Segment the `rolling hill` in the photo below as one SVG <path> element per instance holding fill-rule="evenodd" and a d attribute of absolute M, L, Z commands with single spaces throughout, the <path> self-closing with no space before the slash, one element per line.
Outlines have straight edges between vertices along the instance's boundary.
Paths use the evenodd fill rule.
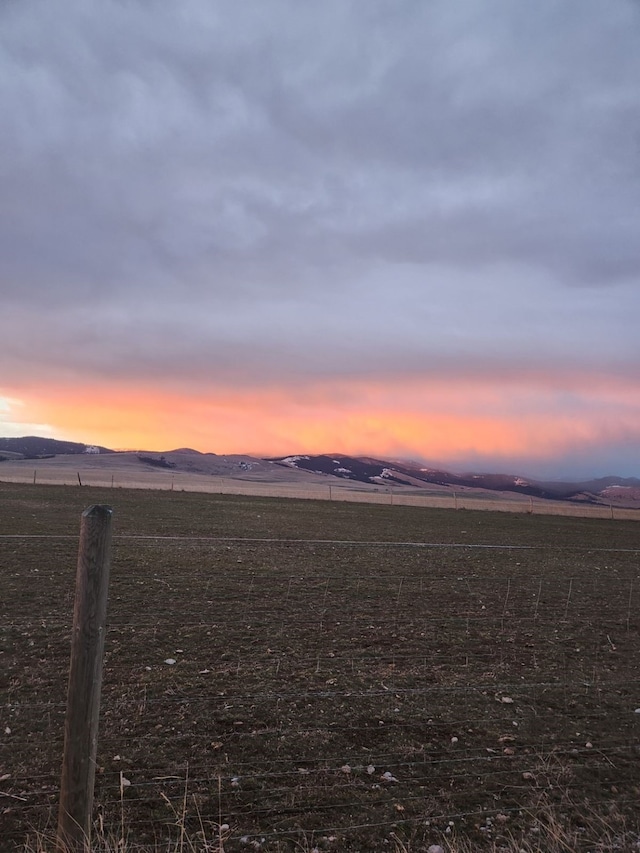
<path fill-rule="evenodd" d="M 516 475 L 485 473 L 471 473 L 457 474 L 443 470 L 421 467 L 419 463 L 383 460 L 365 457 L 352 457 L 339 454 L 319 455 L 298 455 L 271 458 L 274 463 L 354 481 L 391 486 L 417 486 L 436 485 L 460 488 L 517 493 L 537 498 L 586 502 L 607 502 L 614 498 L 628 498 L 631 502 L 640 501 L 640 480 L 635 478 L 608 477 L 579 482 L 536 481 Z"/>
<path fill-rule="evenodd" d="M 419 462 L 347 456 L 339 453 L 314 455 L 300 454 L 278 457 L 258 458 L 247 455 L 221 455 L 184 448 L 160 452 L 150 451 L 117 451 L 104 447 L 35 436 L 18 438 L 0 438 L 0 463 L 18 463 L 30 460 L 46 460 L 52 464 L 65 464 L 65 459 L 74 466 L 81 455 L 85 457 L 85 464 L 113 471 L 118 468 L 172 471 L 203 476 L 219 476 L 245 480 L 277 480 L 281 482 L 309 482 L 323 477 L 366 487 L 413 491 L 436 490 L 518 494 L 534 498 L 596 504 L 614 504 L 632 507 L 640 506 L 640 479 L 611 476 L 578 482 L 540 481 L 516 475 L 489 473 L 455 473 L 442 469 L 425 467 Z"/>

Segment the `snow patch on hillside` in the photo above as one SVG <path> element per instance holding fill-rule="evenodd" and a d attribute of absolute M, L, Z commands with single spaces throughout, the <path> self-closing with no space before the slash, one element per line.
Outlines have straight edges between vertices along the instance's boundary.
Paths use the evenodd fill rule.
<path fill-rule="evenodd" d="M 295 455 L 286 457 L 280 460 L 284 464 L 289 465 L 293 467 L 298 467 L 294 464 L 300 460 L 308 460 L 310 457 L 306 455 Z"/>

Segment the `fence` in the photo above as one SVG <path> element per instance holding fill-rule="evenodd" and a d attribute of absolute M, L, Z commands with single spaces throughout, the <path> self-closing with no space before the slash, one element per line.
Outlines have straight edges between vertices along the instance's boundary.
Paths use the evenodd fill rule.
<path fill-rule="evenodd" d="M 637 755 L 640 696 L 638 661 L 638 553 L 613 530 L 603 543 L 601 526 L 585 527 L 581 546 L 547 541 L 541 526 L 537 544 L 519 545 L 533 520 L 505 518 L 505 542 L 492 548 L 473 539 L 461 546 L 412 542 L 251 539 L 254 504 L 247 502 L 245 539 L 115 537 L 96 784 L 98 819 L 130 834 L 129 850 L 171 835 L 221 841 L 225 850 L 402 849 L 464 836 L 485 844 L 516 835 L 538 838 L 553 815 L 562 815 L 576 851 L 599 835 L 622 838 L 638 828 Z M 43 825 L 58 799 L 72 588 L 73 539 L 24 538 L 0 539 L 4 583 L 2 632 L 7 674 L 4 714 L 0 812 L 8 837 L 21 838 L 29 825 Z M 461 538 L 469 519 L 451 512 Z"/>
<path fill-rule="evenodd" d="M 252 496 L 434 508 L 481 510 L 521 513 L 629 520 L 640 520 L 640 509 L 612 504 L 597 504 L 534 498 L 516 493 L 496 493 L 495 497 L 486 495 L 479 497 L 473 489 L 456 489 L 444 486 L 433 490 L 410 487 L 376 487 L 339 480 L 329 484 L 322 477 L 318 483 L 294 484 L 272 480 L 244 479 L 158 470 L 130 473 L 123 471 L 112 473 L 107 469 L 99 467 L 76 470 L 68 466 L 28 469 L 23 465 L 3 463 L 0 472 L 0 482 L 19 484 L 59 485 L 105 488 L 149 489 L 243 496 Z"/>

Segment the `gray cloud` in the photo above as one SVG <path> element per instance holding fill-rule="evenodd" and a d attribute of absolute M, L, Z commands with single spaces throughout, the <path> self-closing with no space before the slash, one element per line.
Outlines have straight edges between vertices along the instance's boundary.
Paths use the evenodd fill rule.
<path fill-rule="evenodd" d="M 229 377 L 260 378 L 466 370 L 509 365 L 600 364 L 620 373 L 633 369 L 639 356 L 634 320 L 639 308 L 640 13 L 633 2 L 587 0 L 516 5 L 508 0 L 421 3 L 368 0 L 303 5 L 293 2 L 87 2 L 5 4 L 0 11 L 0 112 L 0 201 L 0 357 L 14 371 L 136 373 L 145 378 L 207 375 L 213 367 Z"/>

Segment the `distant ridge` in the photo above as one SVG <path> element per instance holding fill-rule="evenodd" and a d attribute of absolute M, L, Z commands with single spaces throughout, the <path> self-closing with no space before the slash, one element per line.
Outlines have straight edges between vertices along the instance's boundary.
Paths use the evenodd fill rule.
<path fill-rule="evenodd" d="M 15 459 L 15 453 L 26 459 L 34 459 L 58 455 L 74 455 L 87 453 L 87 448 L 94 448 L 101 453 L 113 453 L 114 451 L 107 448 L 60 440 L 33 436 L 15 438 L 0 438 L 0 456 L 4 450 L 11 454 Z"/>
<path fill-rule="evenodd" d="M 579 482 L 565 482 L 539 481 L 515 475 L 480 473 L 455 474 L 447 471 L 423 467 L 417 462 L 382 460 L 369 457 L 353 457 L 336 454 L 307 455 L 299 454 L 283 457 L 273 457 L 269 461 L 307 471 L 365 483 L 393 486 L 405 486 L 436 485 L 455 488 L 513 492 L 537 498 L 576 501 L 584 503 L 600 503 L 623 497 L 633 502 L 640 501 L 640 479 L 610 476 Z"/>
<path fill-rule="evenodd" d="M 406 460 L 387 460 L 364 456 L 354 457 L 338 453 L 313 455 L 302 454 L 258 459 L 249 455 L 205 453 L 185 447 L 160 453 L 153 451 L 115 451 L 105 447 L 33 436 L 17 438 L 0 438 L 0 464 L 38 459 L 57 459 L 56 464 L 75 456 L 85 455 L 93 468 L 108 466 L 112 471 L 119 465 L 137 465 L 152 469 L 170 469 L 175 472 L 246 479 L 269 479 L 269 471 L 278 471 L 277 480 L 300 482 L 300 477 L 326 477 L 363 484 L 376 489 L 413 489 L 432 491 L 519 494 L 530 498 L 567 501 L 574 503 L 640 507 L 640 479 L 611 476 L 576 482 L 537 480 L 516 475 L 488 473 L 454 473 L 442 469 L 428 467 L 419 462 Z"/>

